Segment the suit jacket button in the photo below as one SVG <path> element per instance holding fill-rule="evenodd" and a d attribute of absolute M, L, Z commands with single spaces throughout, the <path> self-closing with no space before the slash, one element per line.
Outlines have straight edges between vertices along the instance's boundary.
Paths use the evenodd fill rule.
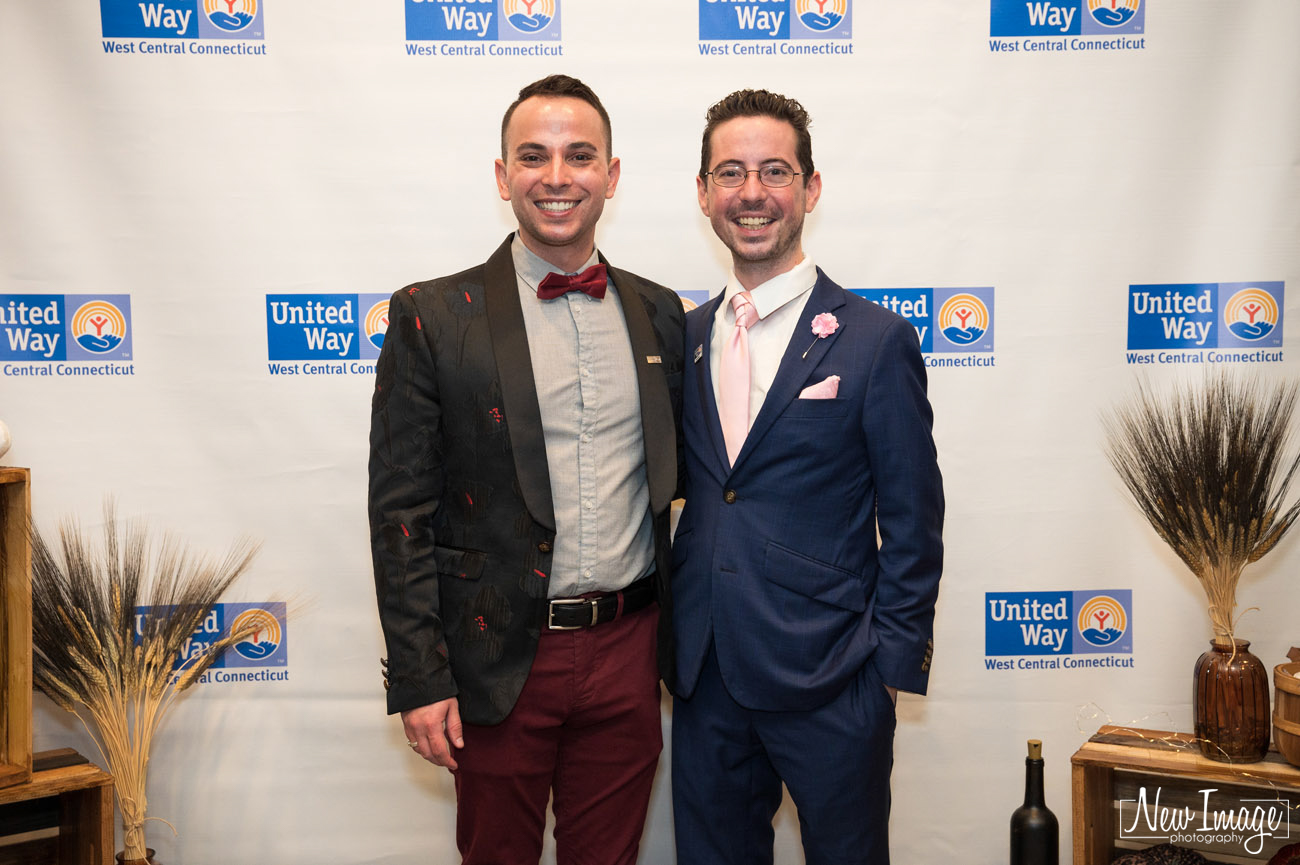
<path fill-rule="evenodd" d="M 724 502 L 728 504 L 736 503 L 737 498 L 737 493 L 733 490 L 729 489 L 724 492 Z"/>
<path fill-rule="evenodd" d="M 543 541 L 538 544 L 537 549 L 542 553 L 550 553 L 552 550 L 552 546 L 548 541 Z"/>

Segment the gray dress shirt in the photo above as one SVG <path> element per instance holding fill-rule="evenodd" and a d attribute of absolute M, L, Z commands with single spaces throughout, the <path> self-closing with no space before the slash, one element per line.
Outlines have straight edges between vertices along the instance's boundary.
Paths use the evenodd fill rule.
<path fill-rule="evenodd" d="M 620 298 L 611 281 L 603 301 L 575 291 L 548 301 L 537 299 L 536 286 L 548 273 L 561 271 L 528 250 L 516 233 L 512 251 L 540 409 L 556 523 L 549 598 L 572 597 L 588 592 L 619 590 L 653 570 L 653 540 L 637 374 Z M 599 261 L 595 250 L 582 269 Z"/>

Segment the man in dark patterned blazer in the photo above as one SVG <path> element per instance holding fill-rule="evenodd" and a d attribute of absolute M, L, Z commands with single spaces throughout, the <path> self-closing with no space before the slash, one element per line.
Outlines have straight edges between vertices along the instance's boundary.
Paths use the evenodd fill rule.
<path fill-rule="evenodd" d="M 405 288 L 393 295 L 373 400 L 369 504 L 376 587 L 387 652 L 388 710 L 401 713 L 409 745 L 428 761 L 453 770 L 457 795 L 457 843 L 465 863 L 536 862 L 540 858 L 547 803 L 552 794 L 558 862 L 634 863 L 661 745 L 659 666 L 671 675 L 670 640 L 656 638 L 660 617 L 668 629 L 669 510 L 676 486 L 684 315 L 676 293 L 607 264 L 595 247 L 595 225 L 620 176 L 607 114 L 596 95 L 576 78 L 552 76 L 525 87 L 505 115 L 496 175 L 500 196 L 511 202 L 519 227 L 482 266 Z"/>

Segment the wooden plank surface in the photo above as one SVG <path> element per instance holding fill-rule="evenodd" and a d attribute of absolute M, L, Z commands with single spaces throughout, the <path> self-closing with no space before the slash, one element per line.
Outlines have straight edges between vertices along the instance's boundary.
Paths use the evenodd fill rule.
<path fill-rule="evenodd" d="M 64 796 L 63 821 L 60 828 L 59 840 L 61 861 L 81 863 L 85 865 L 111 865 L 111 855 L 114 844 L 113 807 L 113 789 L 110 784 L 86 790 L 75 796 Z"/>
<path fill-rule="evenodd" d="M 1082 746 L 1072 758 L 1072 763 L 1171 773 L 1252 786 L 1276 786 L 1300 790 L 1300 768 L 1289 765 L 1276 751 L 1270 751 L 1265 760 L 1253 763 L 1227 763 L 1208 759 L 1201 754 L 1191 734 L 1172 733 L 1135 728 L 1103 727 L 1099 733 Z"/>
<path fill-rule="evenodd" d="M 1214 788 L 1220 802 L 1251 800 L 1287 802 L 1291 813 L 1289 826 L 1298 826 L 1300 771 L 1273 752 L 1261 762 L 1232 764 L 1211 760 L 1202 755 L 1193 735 L 1137 728 L 1105 726 L 1072 756 L 1072 820 L 1074 865 L 1107 865 L 1119 849 L 1139 849 L 1154 842 L 1118 839 L 1119 800 L 1133 800 L 1139 787 L 1158 788 L 1163 798 L 1160 806 L 1201 810 L 1205 788 Z M 1220 863 L 1265 862 L 1276 848 L 1293 840 L 1268 838 L 1260 857 L 1247 856 L 1243 850 L 1220 844 L 1194 847 Z"/>
<path fill-rule="evenodd" d="M 57 862 L 67 865 L 112 865 L 114 840 L 113 777 L 69 748 L 34 754 L 34 762 L 38 767 L 49 766 L 35 771 L 30 782 L 0 789 L 0 805 L 49 797 L 59 797 L 61 814 L 58 837 L 54 842 L 57 853 Z M 35 854 L 42 850 L 48 853 L 50 846 L 34 843 L 25 851 Z M 8 862 L 0 856 L 0 863 Z"/>
<path fill-rule="evenodd" d="M 30 776 L 32 750 L 31 707 L 32 690 L 30 573 L 31 556 L 27 533 L 30 499 L 29 471 L 25 468 L 0 467 L 0 787 L 24 782 Z"/>
<path fill-rule="evenodd" d="M 1109 768 L 1072 765 L 1072 811 L 1073 865 L 1091 865 L 1095 863 L 1110 863 L 1114 851 L 1115 813 L 1111 792 L 1113 771 Z"/>
<path fill-rule="evenodd" d="M 58 795 L 91 787 L 112 786 L 112 776 L 89 763 L 81 766 L 66 767 L 34 774 L 32 780 L 26 783 L 0 789 L 0 804 L 47 796 Z"/>

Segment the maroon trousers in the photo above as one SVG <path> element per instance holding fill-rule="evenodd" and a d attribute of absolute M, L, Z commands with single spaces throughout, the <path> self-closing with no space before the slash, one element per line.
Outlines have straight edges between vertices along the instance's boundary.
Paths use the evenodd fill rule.
<path fill-rule="evenodd" d="M 541 854 L 548 799 L 553 795 L 557 865 L 634 865 L 662 743 L 658 673 L 655 659 L 658 606 L 653 604 L 638 612 L 594 627 L 570 631 L 543 630 L 531 671 L 512 713 L 498 726 L 464 725 L 464 748 L 456 752 L 457 843 L 465 865 L 525 865 L 538 862 Z"/>

